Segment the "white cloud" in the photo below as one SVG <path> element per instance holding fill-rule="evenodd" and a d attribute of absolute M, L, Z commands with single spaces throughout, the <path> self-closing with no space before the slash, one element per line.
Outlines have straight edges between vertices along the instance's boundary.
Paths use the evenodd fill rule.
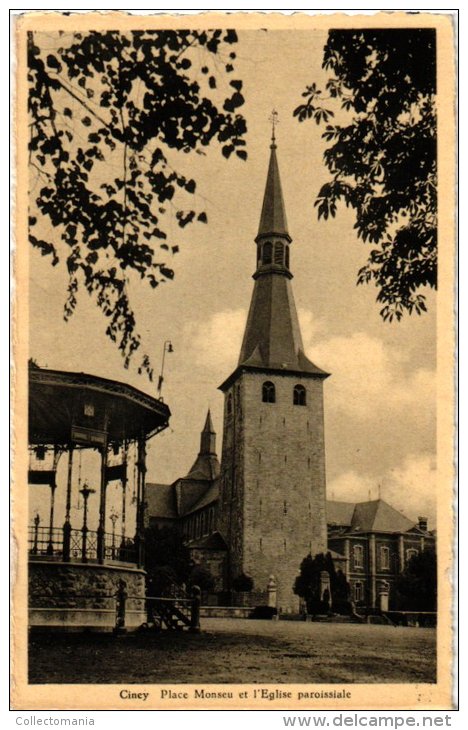
<path fill-rule="evenodd" d="M 429 529 L 435 528 L 436 506 L 436 466 L 434 457 L 427 453 L 407 455 L 401 464 L 383 474 L 380 480 L 380 496 L 392 506 L 416 522 L 419 516 L 429 517 Z M 341 474 L 329 483 L 327 493 L 329 499 L 352 502 L 379 498 L 379 482 L 367 476 L 358 475 L 353 469 Z"/>
<path fill-rule="evenodd" d="M 333 409 L 338 409 L 358 419 L 367 420 L 392 414 L 393 419 L 404 412 L 405 417 L 416 418 L 427 423 L 430 418 L 435 418 L 435 372 L 425 368 L 410 369 L 405 352 L 387 345 L 381 340 L 363 332 L 356 332 L 348 336 L 324 337 L 322 323 L 314 321 L 310 313 L 300 312 L 306 353 L 312 361 L 333 375 L 327 383 L 328 402 L 333 404 Z"/>
<path fill-rule="evenodd" d="M 235 310 L 227 310 L 215 313 L 205 322 L 191 322 L 186 328 L 184 335 L 184 340 L 191 349 L 192 361 L 197 366 L 221 372 L 224 378 L 235 368 L 239 354 L 247 316 L 246 309 L 237 309 Z"/>

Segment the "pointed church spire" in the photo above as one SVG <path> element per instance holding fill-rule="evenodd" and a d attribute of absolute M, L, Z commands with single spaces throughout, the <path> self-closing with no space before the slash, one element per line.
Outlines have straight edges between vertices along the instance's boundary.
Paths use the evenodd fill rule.
<path fill-rule="evenodd" d="M 200 446 L 200 454 L 216 454 L 216 434 L 213 427 L 210 410 L 209 408 L 208 410 L 204 427 L 201 433 Z"/>
<path fill-rule="evenodd" d="M 246 328 L 239 358 L 238 367 L 249 367 L 272 370 L 289 371 L 321 377 L 328 377 L 326 373 L 312 363 L 305 354 L 291 284 L 292 274 L 290 270 L 290 245 L 292 240 L 287 231 L 286 215 L 282 193 L 276 151 L 275 127 L 277 123 L 277 113 L 273 112 L 272 117 L 273 131 L 269 166 L 258 235 L 255 240 L 257 245 L 257 268 L 253 276 L 255 283 Z"/>
<path fill-rule="evenodd" d="M 290 240 L 281 186 L 278 163 L 276 153 L 277 146 L 276 141 L 275 128 L 278 123 L 278 114 L 274 109 L 271 116 L 272 126 L 272 142 L 270 146 L 271 151 L 268 172 L 258 233 L 256 241 L 261 237 L 274 235 L 287 237 Z"/>
<path fill-rule="evenodd" d="M 208 410 L 204 426 L 201 432 L 199 453 L 186 478 L 202 480 L 211 480 L 215 478 L 219 475 L 220 467 L 216 452 L 216 434 L 213 427 L 210 410 Z"/>

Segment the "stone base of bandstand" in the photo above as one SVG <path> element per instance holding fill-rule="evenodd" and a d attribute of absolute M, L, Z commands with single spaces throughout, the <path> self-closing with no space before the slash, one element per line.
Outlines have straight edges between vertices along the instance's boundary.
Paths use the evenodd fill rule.
<path fill-rule="evenodd" d="M 102 565 L 94 562 L 84 563 L 65 563 L 46 559 L 29 561 L 29 626 L 31 630 L 98 631 L 113 631 L 116 625 L 117 615 L 117 603 L 116 596 L 121 580 L 125 581 L 127 593 L 125 623 L 125 629 L 129 631 L 135 630 L 146 621 L 145 598 L 145 572 L 135 566 L 117 563 Z"/>

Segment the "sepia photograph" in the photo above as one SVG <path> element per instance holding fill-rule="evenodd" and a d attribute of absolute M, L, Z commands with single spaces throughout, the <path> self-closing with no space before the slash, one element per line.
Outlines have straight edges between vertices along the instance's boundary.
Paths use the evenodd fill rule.
<path fill-rule="evenodd" d="M 450 15 L 387 13 L 362 16 L 236 13 L 183 16 L 40 12 L 17 17 L 17 205 L 15 359 L 15 473 L 13 483 L 13 530 L 18 548 L 14 570 L 14 702 L 16 708 L 203 709 L 453 707 L 454 334 L 455 196 L 454 27 Z"/>

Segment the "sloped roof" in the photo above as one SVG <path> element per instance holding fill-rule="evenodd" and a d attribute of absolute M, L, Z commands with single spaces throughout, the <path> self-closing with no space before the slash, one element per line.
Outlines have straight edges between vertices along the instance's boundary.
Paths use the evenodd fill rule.
<path fill-rule="evenodd" d="M 192 513 L 205 507 L 211 504 L 216 501 L 219 497 L 219 484 L 220 480 L 217 479 L 209 485 L 205 492 L 201 496 L 197 502 L 193 504 L 191 508 L 187 510 L 185 514 Z"/>
<path fill-rule="evenodd" d="M 351 526 L 352 531 L 396 532 L 405 532 L 415 527 L 414 523 L 401 513 L 396 510 L 384 501 L 380 499 L 379 500 L 357 503 L 355 509 Z"/>
<path fill-rule="evenodd" d="M 375 500 L 357 503 L 351 503 L 335 501 L 327 501 L 327 524 L 346 527 L 352 532 L 407 532 L 411 530 L 418 532 L 418 528 L 416 524 L 383 500 Z"/>
<path fill-rule="evenodd" d="M 316 366 L 305 355 L 291 284 L 288 277 L 271 273 L 263 275 L 256 279 L 239 359 L 238 366 L 249 366 L 264 369 L 286 370 L 306 373 L 327 378 L 327 373 Z"/>
<path fill-rule="evenodd" d="M 220 473 L 220 466 L 218 458 L 216 454 L 199 453 L 194 463 L 185 478 L 187 480 L 191 480 L 191 479 L 200 481 L 203 480 L 210 481 L 218 477 Z"/>
<path fill-rule="evenodd" d="M 210 535 L 203 537 L 199 539 L 195 539 L 187 543 L 187 547 L 192 548 L 214 550 L 227 550 L 227 546 L 225 541 L 221 534 L 217 531 L 216 531 Z"/>
<path fill-rule="evenodd" d="M 272 144 L 263 203 L 258 234 L 258 236 L 275 234 L 288 236 L 288 229 L 285 209 L 282 192 L 277 159 L 276 154 L 276 145 Z"/>
<path fill-rule="evenodd" d="M 172 485 L 156 483 L 146 483 L 146 490 L 147 512 L 150 517 L 156 517 L 172 519 L 178 517 L 175 498 L 175 493 Z"/>
<path fill-rule="evenodd" d="M 176 481 L 173 486 L 176 497 L 177 509 L 179 516 L 183 516 L 192 510 L 193 506 L 201 499 L 209 487 L 210 482 L 203 480 L 188 479 L 184 478 Z"/>
<path fill-rule="evenodd" d="M 351 524 L 355 507 L 355 503 L 351 503 L 336 501 L 327 501 L 326 504 L 327 524 L 330 525 L 350 526 Z"/>

